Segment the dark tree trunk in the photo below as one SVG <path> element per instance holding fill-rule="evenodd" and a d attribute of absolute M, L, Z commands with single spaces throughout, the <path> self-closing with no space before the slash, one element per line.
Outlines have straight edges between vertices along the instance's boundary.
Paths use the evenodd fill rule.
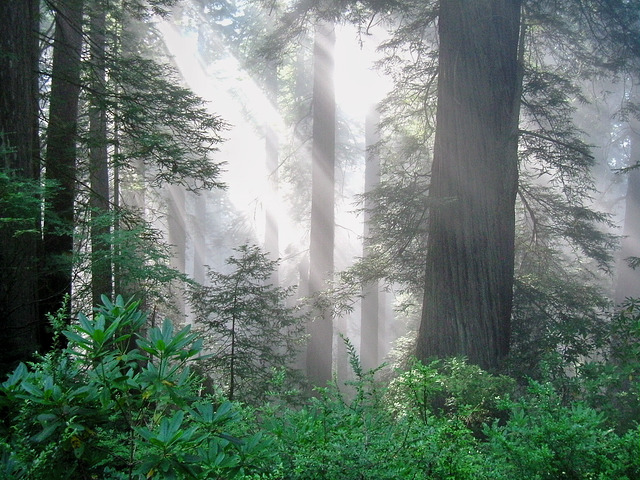
<path fill-rule="evenodd" d="M 81 61 L 83 4 L 83 0 L 67 0 L 56 2 L 51 90 L 47 136 L 47 149 L 45 161 L 47 179 L 57 181 L 59 189 L 49 202 L 51 210 L 59 223 L 45 222 L 44 248 L 49 262 L 46 273 L 43 277 L 41 292 L 41 313 L 54 312 L 61 307 L 64 297 L 71 294 L 73 241 L 74 207 L 76 176 L 76 150 L 78 107 Z"/>
<path fill-rule="evenodd" d="M 0 166 L 13 172 L 17 179 L 37 180 L 39 173 L 38 160 L 39 154 L 37 114 L 38 116 L 38 36 L 38 2 L 34 0 L 0 1 L 0 17 L 3 23 L 0 34 Z M 1 377 L 18 362 L 27 359 L 31 353 L 39 348 L 45 336 L 46 323 L 40 321 L 37 305 L 37 275 L 38 237 L 36 233 L 18 235 L 10 226 L 3 226 L 0 230 L 0 311 L 0 373 Z M 39 228 L 38 220 L 34 220 L 31 228 L 37 232 Z"/>
<path fill-rule="evenodd" d="M 91 189 L 90 200 L 92 224 L 91 233 L 92 265 L 92 296 L 93 306 L 101 303 L 101 294 L 113 297 L 112 286 L 113 271 L 111 259 L 110 243 L 107 239 L 110 229 L 103 216 L 109 212 L 109 173 L 107 143 L 107 118 L 104 104 L 106 88 L 106 69 L 105 65 L 106 45 L 105 35 L 106 23 L 106 7 L 101 1 L 95 0 L 92 5 L 90 13 L 90 25 L 92 82 L 92 93 L 90 99 L 89 117 L 90 125 L 90 181 Z"/>
<path fill-rule="evenodd" d="M 380 359 L 379 351 L 380 331 L 380 299 L 378 281 L 373 281 L 366 284 L 363 288 L 363 292 L 361 316 L 361 342 L 360 353 L 362 365 L 365 370 L 373 369 L 378 366 Z M 378 130 L 379 126 L 380 116 L 376 106 L 372 106 L 371 110 L 367 115 L 365 123 L 365 144 L 366 148 L 365 183 L 364 190 L 366 194 L 370 192 L 379 184 L 380 174 L 380 159 L 377 153 L 372 148 L 380 139 Z M 363 251 L 365 259 L 370 253 L 371 247 L 369 243 L 370 231 L 371 213 L 376 204 L 369 198 L 365 198 L 364 209 L 364 234 Z"/>
<path fill-rule="evenodd" d="M 509 347 L 514 261 L 515 212 L 514 208 L 518 174 L 517 157 L 517 133 L 521 77 L 518 61 L 520 2 L 513 0 L 441 0 L 439 26 L 440 43 L 437 124 L 430 191 L 431 210 L 429 218 L 424 301 L 417 345 L 417 357 L 424 361 L 432 357 L 466 356 L 470 362 L 488 369 L 495 369 L 508 352 Z"/>
<path fill-rule="evenodd" d="M 327 282 L 333 275 L 334 231 L 335 135 L 335 119 L 336 115 L 335 92 L 333 81 L 335 33 L 333 24 L 323 23 L 316 27 L 314 40 L 313 105 L 312 190 L 310 247 L 309 290 L 311 294 L 321 291 L 327 286 Z M 326 308 L 321 312 L 317 312 L 315 320 L 310 323 L 308 331 L 309 335 L 307 354 L 307 374 L 312 385 L 324 386 L 331 379 L 332 361 L 333 328 L 331 308 Z"/>

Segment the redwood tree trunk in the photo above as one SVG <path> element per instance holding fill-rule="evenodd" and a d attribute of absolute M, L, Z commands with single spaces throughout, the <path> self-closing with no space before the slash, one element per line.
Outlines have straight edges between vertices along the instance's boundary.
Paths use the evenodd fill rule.
<path fill-rule="evenodd" d="M 379 283 L 377 280 L 369 282 L 363 286 L 363 294 L 361 312 L 361 338 L 360 355 L 363 368 L 367 370 L 376 368 L 380 361 L 379 347 L 380 339 L 380 306 Z M 380 115 L 376 105 L 372 105 L 365 122 L 365 144 L 366 150 L 365 181 L 364 192 L 369 193 L 379 184 L 380 176 L 380 159 L 378 153 L 371 150 L 380 139 L 379 131 Z M 371 212 L 375 208 L 375 204 L 369 197 L 365 197 L 364 206 L 364 228 L 363 253 L 366 259 L 371 253 L 370 236 Z"/>
<path fill-rule="evenodd" d="M 518 61 L 520 2 L 515 0 L 442 0 L 440 5 L 439 28 L 440 44 L 437 122 L 430 192 L 431 207 L 429 220 L 424 301 L 416 355 L 424 361 L 432 357 L 466 356 L 470 362 L 493 370 L 508 352 L 509 347 L 514 261 L 515 214 L 514 209 L 518 175 L 517 162 L 517 133 L 521 76 Z"/>
<path fill-rule="evenodd" d="M 91 284 L 93 305 L 100 304 L 102 293 L 111 299 L 113 295 L 112 288 L 113 271 L 111 258 L 110 243 L 107 239 L 111 228 L 101 217 L 109 212 L 109 174 L 107 140 L 107 117 L 104 102 L 106 94 L 106 68 L 105 64 L 106 50 L 106 5 L 101 1 L 95 0 L 90 11 L 90 35 L 91 43 L 90 47 L 92 66 L 92 94 L 90 98 L 89 118 L 90 124 L 90 177 L 91 191 L 90 196 L 91 218 L 91 238 L 92 260 L 91 268 L 92 280 Z"/>
<path fill-rule="evenodd" d="M 186 245 L 187 247 L 186 202 L 185 191 L 183 187 L 179 185 L 169 185 L 166 189 L 168 193 L 167 198 L 167 206 L 168 242 L 174 249 L 174 253 L 171 260 L 171 266 L 181 273 L 186 273 Z M 183 319 L 186 312 L 186 306 L 182 292 L 184 285 L 179 285 L 178 292 L 174 299 L 174 304 Z"/>
<path fill-rule="evenodd" d="M 333 80 L 335 33 L 333 24 L 323 23 L 316 27 L 314 42 L 313 127 L 312 170 L 312 197 L 310 247 L 309 292 L 313 294 L 325 288 L 333 273 L 334 253 L 334 211 L 335 195 L 334 191 L 335 169 L 335 122 L 336 110 Z M 324 386 L 331 378 L 332 360 L 333 327 L 331 309 L 326 307 L 309 325 L 309 336 L 307 352 L 307 372 L 309 380 L 312 385 Z"/>
<path fill-rule="evenodd" d="M 41 292 L 42 302 L 42 313 L 55 312 L 61 307 L 64 297 L 71 293 L 72 273 L 74 206 L 76 175 L 76 154 L 78 103 L 80 87 L 83 5 L 83 0 L 64 0 L 56 3 L 51 89 L 47 138 L 47 148 L 45 162 L 47 179 L 58 182 L 59 190 L 49 201 L 51 210 L 56 216 L 56 223 L 45 222 L 44 248 L 50 262 L 44 275 Z"/>
<path fill-rule="evenodd" d="M 38 2 L 34 0 L 0 1 L 0 17 L 3 23 L 0 34 L 0 168 L 9 170 L 16 178 L 36 181 L 39 175 L 38 159 L 39 155 L 37 120 L 38 110 L 38 42 L 37 38 L 38 22 Z M 32 232 L 19 234 L 7 223 L 0 228 L 0 338 L 0 377 L 4 378 L 6 371 L 14 367 L 16 362 L 27 360 L 30 354 L 40 346 L 46 325 L 40 322 L 37 305 L 37 275 L 38 235 L 39 225 L 37 210 L 31 226 Z"/>
<path fill-rule="evenodd" d="M 628 298 L 640 298 L 640 270 L 631 268 L 628 264 L 628 258 L 640 258 L 640 169 L 634 167 L 627 175 L 627 191 L 625 201 L 625 211 L 623 237 L 621 244 L 620 257 L 618 263 L 618 276 L 616 284 L 615 299 L 617 303 L 622 303 Z M 629 122 L 629 135 L 630 151 L 629 166 L 637 165 L 640 161 L 640 120 L 632 115 Z M 640 101 L 640 87 L 636 85 L 632 101 Z"/>
<path fill-rule="evenodd" d="M 269 181 L 270 188 L 274 201 L 277 200 L 279 184 L 279 140 L 277 131 L 270 120 L 265 126 L 265 151 L 266 169 Z M 266 210 L 265 241 L 264 242 L 266 252 L 270 255 L 271 259 L 278 260 L 280 256 L 279 251 L 279 228 L 277 204 L 267 203 Z M 272 104 L 273 108 L 277 110 L 278 100 L 278 71 L 276 62 L 270 62 L 267 67 L 266 74 L 265 85 L 267 97 Z M 279 279 L 278 270 L 275 269 L 271 278 L 271 282 L 275 285 L 279 285 Z"/>

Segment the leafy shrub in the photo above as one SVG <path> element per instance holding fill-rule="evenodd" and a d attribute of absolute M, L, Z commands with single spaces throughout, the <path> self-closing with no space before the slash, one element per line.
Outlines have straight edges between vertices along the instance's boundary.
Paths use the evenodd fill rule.
<path fill-rule="evenodd" d="M 392 409 L 399 415 L 405 415 L 409 413 L 416 415 L 426 424 L 432 416 L 447 416 L 457 418 L 477 434 L 482 430 L 482 425 L 494 418 L 503 416 L 500 404 L 515 388 L 515 382 L 508 377 L 492 375 L 475 365 L 468 364 L 463 358 L 450 358 L 434 361 L 426 366 L 415 359 L 409 368 L 392 381 L 387 397 Z"/>
<path fill-rule="evenodd" d="M 611 425 L 622 433 L 635 427 L 640 417 L 640 299 L 629 299 L 612 319 L 608 326 L 609 350 L 608 355 L 583 365 L 580 370 L 580 379 L 581 394 L 586 402 L 605 413 Z"/>
<path fill-rule="evenodd" d="M 431 416 L 424 423 L 411 412 L 403 416 L 396 415 L 386 404 L 387 389 L 375 380 L 376 370 L 363 371 L 352 344 L 346 341 L 351 363 L 356 379 L 347 383 L 351 394 L 347 394 L 335 384 L 320 390 L 303 409 L 278 408 L 263 415 L 263 427 L 275 438 L 283 467 L 282 479 L 300 480 L 315 479 L 374 480 L 409 478 L 451 479 L 468 479 L 491 478 L 484 475 L 478 443 L 468 428 L 458 418 L 438 418 Z"/>
<path fill-rule="evenodd" d="M 486 447 L 489 463 L 493 463 L 494 479 L 526 478 L 531 479 L 625 479 L 640 478 L 640 458 L 637 431 L 621 438 L 611 430 L 604 427 L 604 414 L 580 403 L 564 406 L 561 397 L 550 384 L 532 382 L 529 393 L 518 401 L 511 404 L 509 420 L 502 426 L 496 422 L 485 429 L 488 440 Z"/>
<path fill-rule="evenodd" d="M 0 445 L 2 456 L 1 470 L 9 479 L 72 478 L 160 478 L 165 479 L 234 477 L 263 471 L 268 444 L 260 433 L 242 440 L 231 434 L 239 420 L 238 411 L 231 403 L 224 401 L 213 404 L 212 399 L 199 397 L 200 383 L 188 366 L 200 353 L 202 341 L 186 327 L 176 332 L 171 322 L 166 319 L 161 328 L 151 328 L 146 336 L 139 335 L 147 317 L 137 309 L 138 304 L 118 297 L 114 303 L 103 297 L 104 304 L 96 309 L 92 319 L 80 314 L 77 322 L 62 333 L 68 338 L 68 346 L 64 351 L 51 354 L 39 364 L 28 366 L 22 363 L 0 387 L 0 403 L 9 427 L 2 432 L 6 441 Z"/>
<path fill-rule="evenodd" d="M 425 366 L 417 362 L 386 386 L 375 378 L 379 369 L 364 372 L 352 344 L 345 342 L 356 380 L 322 389 L 301 408 L 288 407 L 279 395 L 255 408 L 241 408 L 221 398 L 201 397 L 202 383 L 190 366 L 201 354 L 201 341 L 187 327 L 176 331 L 170 321 L 141 335 L 146 319 L 134 302 L 125 302 L 119 297 L 114 304 L 105 298 L 92 319 L 80 314 L 77 323 L 67 328 L 59 316 L 53 322 L 68 340 L 67 348 L 50 354 L 38 364 L 19 366 L 0 387 L 0 407 L 6 421 L 0 426 L 0 478 L 23 479 L 129 479 L 374 480 L 413 478 L 433 480 L 568 479 L 631 480 L 640 478 L 640 429 L 637 424 L 618 435 L 607 423 L 606 408 L 596 409 L 584 402 L 570 401 L 550 383 L 531 382 L 528 390 L 516 398 L 512 379 L 492 375 L 459 359 L 442 359 Z M 627 374 L 634 364 L 618 367 Z"/>

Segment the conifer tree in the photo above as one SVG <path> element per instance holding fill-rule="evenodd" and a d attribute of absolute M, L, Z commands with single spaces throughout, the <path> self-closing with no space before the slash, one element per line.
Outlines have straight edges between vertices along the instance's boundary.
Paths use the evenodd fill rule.
<path fill-rule="evenodd" d="M 92 305 L 101 303 L 101 295 L 105 295 L 109 298 L 113 297 L 112 284 L 113 271 L 111 256 L 111 246 L 108 241 L 111 229 L 109 213 L 110 209 L 109 168 L 106 98 L 106 51 L 107 5 L 102 0 L 94 0 L 89 7 L 90 86 L 89 103 L 89 136 L 88 140 L 89 156 L 90 201 L 91 241 L 91 279 Z"/>
<path fill-rule="evenodd" d="M 423 310 L 417 345 L 417 357 L 425 362 L 432 357 L 465 356 L 472 362 L 486 369 L 496 368 L 509 351 L 515 245 L 515 200 L 518 177 L 518 126 L 520 106 L 521 69 L 519 65 L 520 3 L 515 1 L 495 2 L 443 1 L 439 6 L 439 58 L 437 122 L 429 196 L 432 206 L 429 216 Z"/>
<path fill-rule="evenodd" d="M 35 73 L 38 68 L 38 1 L 26 0 L 19 2 L 0 2 L 0 10 L 3 26 L 0 32 L 0 143 L 0 220 L 0 309 L 3 313 L 0 322 L 0 378 L 16 362 L 26 360 L 31 353 L 41 347 L 46 327 L 39 316 L 37 301 L 37 259 L 40 216 L 39 191 L 38 108 L 38 85 Z"/>
<path fill-rule="evenodd" d="M 329 22 L 323 22 L 315 27 L 314 40 L 312 170 L 311 226 L 310 237 L 309 270 L 309 294 L 313 295 L 328 287 L 333 275 L 334 268 L 335 194 L 335 154 L 336 108 L 333 81 L 335 34 L 333 25 Z M 331 307 L 318 312 L 309 326 L 309 338 L 307 350 L 307 375 L 313 385 L 323 386 L 332 379 L 333 321 Z"/>
<path fill-rule="evenodd" d="M 392 36 L 385 46 L 390 55 L 385 65 L 396 77 L 395 103 L 387 103 L 388 123 L 405 136 L 389 141 L 390 150 L 402 156 L 403 167 L 417 159 L 422 165 L 410 173 L 404 168 L 386 175 L 403 175 L 390 180 L 400 189 L 385 181 L 374 194 L 389 212 L 378 212 L 381 253 L 376 259 L 381 269 L 386 269 L 390 278 L 402 279 L 415 292 L 423 291 L 423 326 L 418 345 L 419 356 L 463 354 L 487 368 L 495 368 L 508 351 L 514 271 L 516 213 L 519 226 L 533 227 L 519 230 L 551 257 L 568 267 L 567 251 L 591 259 L 569 268 L 574 284 L 581 282 L 590 266 L 608 271 L 615 238 L 598 228 L 607 225 L 607 216 L 594 210 L 588 202 L 594 186 L 589 172 L 594 160 L 585 141 L 572 121 L 572 101 L 583 101 L 574 71 L 586 76 L 628 68 L 638 55 L 637 2 L 596 2 L 577 0 L 569 2 L 524 2 L 524 23 L 516 12 L 519 2 L 358 2 L 358 8 L 339 2 L 326 2 L 313 6 L 298 1 L 290 10 L 289 26 L 313 10 L 317 15 L 342 16 L 364 27 L 372 16 L 390 12 L 394 22 Z M 447 36 L 446 28 L 457 24 L 456 36 L 462 36 L 483 22 L 486 28 L 467 41 Z M 447 115 L 466 102 L 466 109 L 450 126 L 445 123 Z M 479 68 L 452 91 L 446 89 L 472 68 Z M 447 62 L 450 46 L 460 49 L 450 71 Z M 440 31 L 438 41 L 430 42 L 430 33 L 437 18 Z M 479 160 L 453 173 L 461 165 L 474 154 Z M 474 142 L 465 155 L 455 145 Z M 476 126 L 490 130 L 473 140 Z M 535 270 L 519 270 L 520 275 L 538 275 Z M 560 325 L 563 321 L 557 312 L 550 314 Z M 541 188 L 540 177 L 551 180 Z M 598 295 L 582 295 L 582 299 L 593 299 Z M 485 17 L 493 8 L 497 9 L 491 18 Z M 479 202 L 467 201 L 478 194 Z M 482 108 L 488 116 L 480 121 Z M 421 271 L 427 261 L 427 276 Z M 475 10 L 468 18 L 466 9 Z M 464 55 L 475 48 L 474 55 Z"/>
<path fill-rule="evenodd" d="M 58 188 L 49 201 L 54 218 L 45 218 L 44 242 L 43 249 L 46 253 L 47 264 L 43 273 L 40 292 L 41 309 L 44 314 L 57 311 L 64 302 L 64 297 L 70 297 L 72 286 L 72 271 L 74 210 L 77 178 L 77 162 L 78 122 L 81 69 L 81 59 L 83 44 L 83 22 L 84 0 L 62 0 L 54 4 L 55 31 L 53 45 L 51 77 L 51 90 L 49 102 L 49 116 L 47 126 L 47 140 L 45 160 L 45 178 L 56 183 Z"/>
<path fill-rule="evenodd" d="M 280 371 L 286 372 L 288 382 L 296 381 L 298 376 L 292 367 L 292 363 L 301 344 L 304 328 L 305 317 L 296 307 L 288 306 L 287 302 L 293 293 L 293 288 L 284 288 L 268 283 L 279 262 L 268 259 L 268 255 L 255 246 L 244 245 L 235 249 L 235 254 L 226 260 L 229 269 L 228 273 L 209 271 L 208 285 L 192 287 L 192 300 L 195 313 L 197 329 L 203 333 L 204 347 L 212 356 L 204 361 L 207 366 L 206 373 L 218 384 L 223 385 L 228 398 L 256 404 L 271 389 L 270 382 Z"/>

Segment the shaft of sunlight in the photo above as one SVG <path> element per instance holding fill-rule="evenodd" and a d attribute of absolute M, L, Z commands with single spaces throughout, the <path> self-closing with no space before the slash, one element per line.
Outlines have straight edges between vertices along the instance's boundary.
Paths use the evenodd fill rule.
<path fill-rule="evenodd" d="M 377 58 L 376 49 L 384 32 L 377 32 L 359 37 L 356 28 L 350 25 L 336 25 L 335 71 L 336 101 L 340 109 L 350 118 L 360 121 L 364 121 L 365 116 L 370 109 L 379 103 L 392 86 L 389 78 L 374 69 L 374 65 Z"/>
<path fill-rule="evenodd" d="M 228 196 L 234 207 L 246 217 L 254 227 L 256 238 L 264 238 L 266 211 L 276 212 L 281 237 L 286 241 L 297 242 L 304 235 L 286 214 L 286 209 L 278 193 L 270 183 L 265 160 L 265 130 L 266 125 L 280 133 L 284 131 L 283 121 L 263 90 L 250 77 L 230 52 L 224 52 L 208 65 L 198 51 L 197 32 L 183 32 L 168 20 L 160 19 L 156 24 L 165 44 L 185 82 L 197 95 L 207 101 L 210 111 L 222 117 L 231 126 L 216 155 L 216 160 L 226 162 L 222 179 L 228 186 Z"/>

